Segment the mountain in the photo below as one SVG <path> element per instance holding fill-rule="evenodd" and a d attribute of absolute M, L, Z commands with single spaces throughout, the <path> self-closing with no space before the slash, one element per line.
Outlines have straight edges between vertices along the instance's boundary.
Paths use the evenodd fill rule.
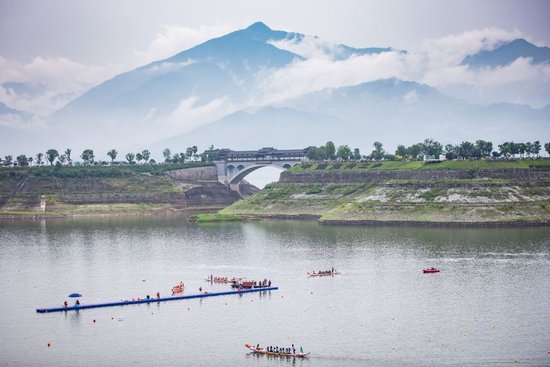
<path fill-rule="evenodd" d="M 256 73 L 262 69 L 280 68 L 302 57 L 298 55 L 277 48 L 266 41 L 286 38 L 288 33 L 281 31 L 273 31 L 262 23 L 255 23 L 249 27 L 203 43 L 164 60 L 156 61 L 115 77 L 93 88 L 57 112 L 52 118 L 56 119 L 84 112 L 106 117 L 119 116 L 140 117 L 152 109 L 167 113 L 177 108 L 180 101 L 193 96 L 198 96 L 203 106 L 214 99 L 229 95 L 239 103 L 250 87 Z"/>
<path fill-rule="evenodd" d="M 330 140 L 367 150 L 378 139 L 391 149 L 398 144 L 411 144 L 429 137 L 452 143 L 468 140 L 545 139 L 550 121 L 549 108 L 539 110 L 524 106 L 505 104 L 482 106 L 452 97 L 428 85 L 392 78 L 316 91 L 274 103 L 258 102 L 271 99 L 273 76 L 282 76 L 285 84 L 275 90 L 295 90 L 293 83 L 304 83 L 302 78 L 287 78 L 295 73 L 305 73 L 307 82 L 315 84 L 315 77 L 326 70 L 339 80 L 342 66 L 360 67 L 363 59 L 354 56 L 390 53 L 376 60 L 384 63 L 403 51 L 388 48 L 358 48 L 325 42 L 317 37 L 271 29 L 260 21 L 246 28 L 210 40 L 162 60 L 156 61 L 121 74 L 94 87 L 53 114 L 45 126 L 36 132 L 36 140 L 60 149 L 71 148 L 76 152 L 89 148 L 94 149 L 99 157 L 112 147 L 122 151 L 149 148 L 157 160 L 165 147 L 177 152 L 196 144 L 201 150 L 212 144 L 233 149 L 251 149 L 266 146 L 281 148 L 298 148 L 313 144 L 318 145 Z M 546 62 L 545 48 L 538 48 L 521 39 L 501 46 L 495 50 L 470 56 L 463 61 L 469 65 L 499 65 L 511 62 L 519 55 L 533 58 L 534 62 Z M 0 146 L 7 147 L 14 133 L 0 131 Z M 11 90 L 30 91 L 26 85 L 10 84 Z M 9 129 L 15 131 L 16 126 L 10 121 Z M 374 67 L 369 62 L 362 67 Z"/>
<path fill-rule="evenodd" d="M 550 121 L 550 108 L 539 110 L 526 106 L 509 104 L 481 106 L 450 97 L 429 86 L 415 82 L 390 78 L 347 87 L 331 88 L 307 94 L 276 106 L 266 107 L 254 112 L 240 111 L 188 133 L 160 141 L 149 148 L 153 151 L 161 151 L 166 147 L 180 151 L 191 145 L 225 147 L 236 149 L 258 148 L 262 146 L 274 146 L 280 148 L 301 148 L 308 145 L 318 145 L 332 139 L 337 145 L 344 144 L 368 150 L 374 140 L 382 141 L 390 150 L 400 144 L 412 144 L 430 137 L 445 143 L 458 143 L 464 140 L 488 139 L 495 142 L 510 139 L 510 132 L 514 131 L 513 139 L 529 141 L 546 136 Z"/>
<path fill-rule="evenodd" d="M 164 59 L 150 63 L 114 77 L 91 89 L 52 115 L 49 123 L 59 133 L 55 136 L 61 141 L 69 140 L 82 145 L 89 141 L 100 141 L 106 144 L 116 145 L 120 141 L 127 141 L 131 131 L 133 144 L 142 145 L 177 134 L 218 118 L 239 110 L 246 110 L 257 97 L 258 90 L 262 89 L 263 79 L 271 70 L 279 70 L 296 62 L 304 61 L 304 56 L 276 46 L 278 42 L 289 42 L 296 45 L 312 38 L 302 34 L 273 30 L 260 21 L 248 27 L 208 41 Z M 323 42 L 329 52 L 335 52 L 334 58 L 340 59 L 357 55 L 389 52 L 392 48 L 355 48 L 343 45 L 332 45 Z M 80 131 L 86 131 L 86 136 L 81 136 Z"/>
<path fill-rule="evenodd" d="M 467 56 L 462 62 L 463 65 L 467 65 L 473 68 L 480 68 L 487 67 L 494 68 L 509 65 L 520 57 L 532 59 L 532 64 L 537 64 L 550 62 L 550 48 L 546 47 L 538 47 L 523 39 L 516 39 L 516 40 L 506 43 L 491 51 L 482 51 L 474 55 Z"/>
<path fill-rule="evenodd" d="M 151 151 L 161 151 L 167 147 L 175 151 L 184 151 L 187 146 L 198 145 L 204 147 L 212 145 L 219 147 L 225 147 L 233 149 L 252 149 L 264 146 L 272 146 L 282 149 L 302 148 L 314 144 L 322 144 L 327 141 L 333 139 L 344 141 L 347 133 L 353 130 L 353 125 L 337 117 L 313 111 L 303 111 L 288 107 L 278 107 L 268 106 L 255 111 L 237 111 L 213 123 L 201 127 L 189 133 L 176 136 L 162 140 L 150 146 Z"/>
<path fill-rule="evenodd" d="M 404 81 L 394 78 L 390 78 L 347 87 L 333 88 L 307 94 L 288 102 L 289 106 L 297 109 L 337 116 L 353 125 L 356 130 L 348 134 L 348 140 L 354 140 L 355 136 L 370 137 L 370 141 L 379 140 L 391 146 L 399 144 L 412 143 L 431 137 L 447 142 L 457 143 L 461 140 L 474 140 L 482 138 L 498 141 L 512 138 L 531 140 L 534 136 L 542 139 L 547 133 L 550 123 L 550 109 L 534 109 L 525 105 L 499 104 L 484 106 L 474 104 L 448 96 L 429 86 L 411 81 Z"/>

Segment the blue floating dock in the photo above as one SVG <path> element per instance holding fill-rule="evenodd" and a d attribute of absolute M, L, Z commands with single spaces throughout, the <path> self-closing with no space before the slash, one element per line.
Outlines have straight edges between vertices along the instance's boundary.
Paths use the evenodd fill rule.
<path fill-rule="evenodd" d="M 265 287 L 263 288 L 259 288 L 239 290 L 235 291 L 219 292 L 206 293 L 190 295 L 186 295 L 171 297 L 157 298 L 143 299 L 131 301 L 128 300 L 116 302 L 89 304 L 82 304 L 78 306 L 43 308 L 36 309 L 36 312 L 40 313 L 44 313 L 68 311 L 73 311 L 85 309 L 120 306 L 150 303 L 154 303 L 190 299 L 220 296 L 242 294 L 267 291 L 278 290 L 278 287 Z"/>

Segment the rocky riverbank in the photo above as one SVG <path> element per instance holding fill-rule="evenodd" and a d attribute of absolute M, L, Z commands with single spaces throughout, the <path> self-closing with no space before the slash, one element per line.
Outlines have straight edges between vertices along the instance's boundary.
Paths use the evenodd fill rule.
<path fill-rule="evenodd" d="M 279 183 L 270 185 L 249 198 L 236 202 L 219 213 L 235 215 L 249 215 L 291 218 L 318 217 L 321 224 L 332 225 L 391 225 L 466 226 L 503 226 L 550 225 L 550 168 L 527 168 L 525 169 L 431 170 L 345 171 L 341 170 L 296 172 L 290 171 L 283 172 Z"/>
<path fill-rule="evenodd" d="M 0 218 L 9 219 L 32 219 L 48 217 L 124 215 L 163 215 L 177 213 L 213 212 L 227 206 L 242 198 L 239 194 L 229 189 L 217 181 L 215 166 L 207 166 L 173 170 L 157 174 L 143 173 L 126 170 L 122 167 L 115 167 L 106 173 L 95 169 L 69 170 L 56 174 L 45 169 L 37 172 L 26 170 L 0 172 Z M 244 184 L 247 192 L 258 190 L 252 186 Z"/>

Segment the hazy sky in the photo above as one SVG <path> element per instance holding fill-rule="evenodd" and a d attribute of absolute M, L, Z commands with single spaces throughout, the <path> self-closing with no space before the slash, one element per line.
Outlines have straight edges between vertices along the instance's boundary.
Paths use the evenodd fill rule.
<path fill-rule="evenodd" d="M 22 63 L 28 62 L 35 57 L 64 57 L 82 64 L 133 64 L 140 61 L 140 56 L 151 51 L 151 45 L 170 27 L 184 27 L 197 32 L 188 37 L 188 43 L 201 41 L 201 32 L 206 37 L 246 26 L 256 21 L 263 21 L 274 29 L 283 29 L 318 36 L 328 41 L 359 47 L 386 46 L 410 50 L 418 47 L 423 40 L 481 28 L 494 27 L 509 31 L 518 29 L 539 45 L 550 46 L 550 28 L 548 24 L 550 1 L 542 0 L 470 0 L 448 1 L 434 0 L 412 1 L 387 1 L 344 0 L 336 1 L 304 0 L 283 0 L 269 1 L 263 0 L 201 1 L 171 0 L 150 1 L 114 0 L 0 0 L 0 57 Z"/>
<path fill-rule="evenodd" d="M 479 103 L 511 102 L 540 107 L 548 104 L 550 69 L 548 65 L 534 65 L 521 61 L 502 69 L 479 72 L 470 71 L 459 65 L 462 58 L 503 40 L 508 41 L 522 37 L 539 46 L 550 46 L 550 0 L 386 0 L 382 1 L 352 0 L 329 1 L 321 0 L 193 0 L 159 0 L 153 1 L 117 0 L 0 0 L 0 101 L 11 108 L 32 113 L 31 118 L 0 121 L 0 125 L 29 129 L 42 126 L 47 116 L 92 87 L 118 74 L 150 62 L 166 58 L 209 39 L 243 28 L 260 20 L 272 28 L 318 36 L 324 41 L 356 47 L 390 47 L 407 50 L 410 54 L 389 53 L 378 58 L 363 57 L 343 62 L 315 58 L 274 73 L 265 83 L 272 96 L 306 93 L 312 85 L 319 89 L 347 85 L 394 76 L 427 84 L 460 98 L 477 98 Z M 1 84 L 8 82 L 21 82 L 36 88 L 30 92 Z M 461 90 L 455 87 L 460 84 L 467 86 Z"/>

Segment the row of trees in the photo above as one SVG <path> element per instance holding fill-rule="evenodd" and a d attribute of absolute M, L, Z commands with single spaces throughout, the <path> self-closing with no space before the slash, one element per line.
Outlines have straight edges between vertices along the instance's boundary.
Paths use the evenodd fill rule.
<path fill-rule="evenodd" d="M 325 145 L 319 146 L 311 146 L 308 148 L 307 155 L 308 159 L 315 160 L 334 160 L 338 159 L 345 160 L 355 159 L 357 160 L 361 159 L 361 156 L 359 148 L 352 149 L 347 145 L 340 145 L 337 149 L 332 141 L 328 141 Z"/>
<path fill-rule="evenodd" d="M 95 161 L 95 152 L 91 149 L 86 149 L 80 154 L 81 161 L 74 162 L 71 156 L 72 150 L 67 148 L 61 155 L 56 149 L 50 149 L 45 153 L 39 153 L 34 156 L 19 155 L 14 159 L 13 155 L 8 155 L 0 159 L 0 164 L 7 167 L 14 166 L 26 167 L 29 166 L 42 166 L 46 164 L 52 165 L 105 165 L 109 163 L 102 161 Z M 194 146 L 188 147 L 185 152 L 171 154 L 171 150 L 167 148 L 162 152 L 165 164 L 178 164 L 191 161 L 211 162 L 215 160 L 217 155 L 217 151 L 212 144 L 207 150 L 198 155 L 198 147 Z M 156 160 L 152 159 L 150 151 L 146 149 L 138 153 L 129 152 L 124 155 L 125 160 L 121 161 L 116 161 L 120 153 L 115 149 L 111 149 L 106 154 L 111 160 L 110 165 L 131 164 L 139 164 L 143 163 L 156 164 Z"/>
<path fill-rule="evenodd" d="M 410 146 L 399 145 L 394 154 L 388 154 L 384 149 L 382 143 L 378 141 L 374 142 L 372 152 L 368 155 L 361 155 L 358 148 L 351 150 L 348 145 L 341 145 L 336 148 L 333 142 L 329 141 L 325 145 L 319 146 L 313 146 L 308 149 L 307 157 L 312 160 L 383 160 L 422 159 L 426 156 L 436 158 L 444 154 L 446 158 L 450 160 L 459 159 L 463 160 L 467 159 L 496 158 L 503 157 L 507 159 L 519 156 L 520 158 L 538 156 L 542 147 L 539 141 L 522 143 L 506 142 L 498 145 L 498 151 L 494 151 L 492 142 L 482 140 L 478 140 L 474 142 L 464 141 L 456 145 L 448 144 L 444 146 L 439 142 L 430 138 Z M 544 148 L 549 155 L 550 153 L 550 143 L 545 143 Z"/>
<path fill-rule="evenodd" d="M 503 157 L 508 158 L 538 156 L 542 148 L 540 141 L 522 143 L 506 142 L 498 145 L 498 151 L 494 151 L 492 142 L 481 140 L 473 142 L 464 141 L 457 145 L 448 144 L 444 146 L 439 142 L 432 139 L 425 140 L 407 147 L 399 144 L 394 155 L 386 153 L 380 141 L 374 142 L 372 152 L 368 155 L 361 155 L 359 148 L 352 149 L 347 145 L 336 146 L 332 141 L 328 141 L 325 145 L 308 147 L 307 157 L 312 160 L 382 160 L 421 159 L 425 156 L 438 157 L 444 153 L 448 160 L 459 159 L 478 159 L 491 157 L 496 158 Z M 71 155 L 73 150 L 67 149 L 61 154 L 55 149 L 50 149 L 43 153 L 39 153 L 34 156 L 19 155 L 14 158 L 11 154 L 0 159 L 0 164 L 7 167 L 14 166 L 42 166 L 48 163 L 52 165 L 95 165 L 99 164 L 106 165 L 106 161 L 95 161 L 95 155 L 93 149 L 85 149 L 80 156 L 82 161 L 74 162 Z M 163 150 L 164 164 L 178 164 L 186 162 L 213 162 L 217 157 L 218 150 L 212 145 L 199 155 L 197 146 L 188 147 L 185 152 L 173 153 L 167 148 Z M 118 153 L 117 149 L 111 149 L 106 153 L 111 159 L 110 165 L 123 164 L 139 164 L 143 163 L 156 164 L 155 160 L 150 158 L 151 154 L 148 149 L 137 153 L 129 152 L 124 156 L 125 161 L 117 161 Z M 544 150 L 550 155 L 550 143 L 544 143 Z"/>

